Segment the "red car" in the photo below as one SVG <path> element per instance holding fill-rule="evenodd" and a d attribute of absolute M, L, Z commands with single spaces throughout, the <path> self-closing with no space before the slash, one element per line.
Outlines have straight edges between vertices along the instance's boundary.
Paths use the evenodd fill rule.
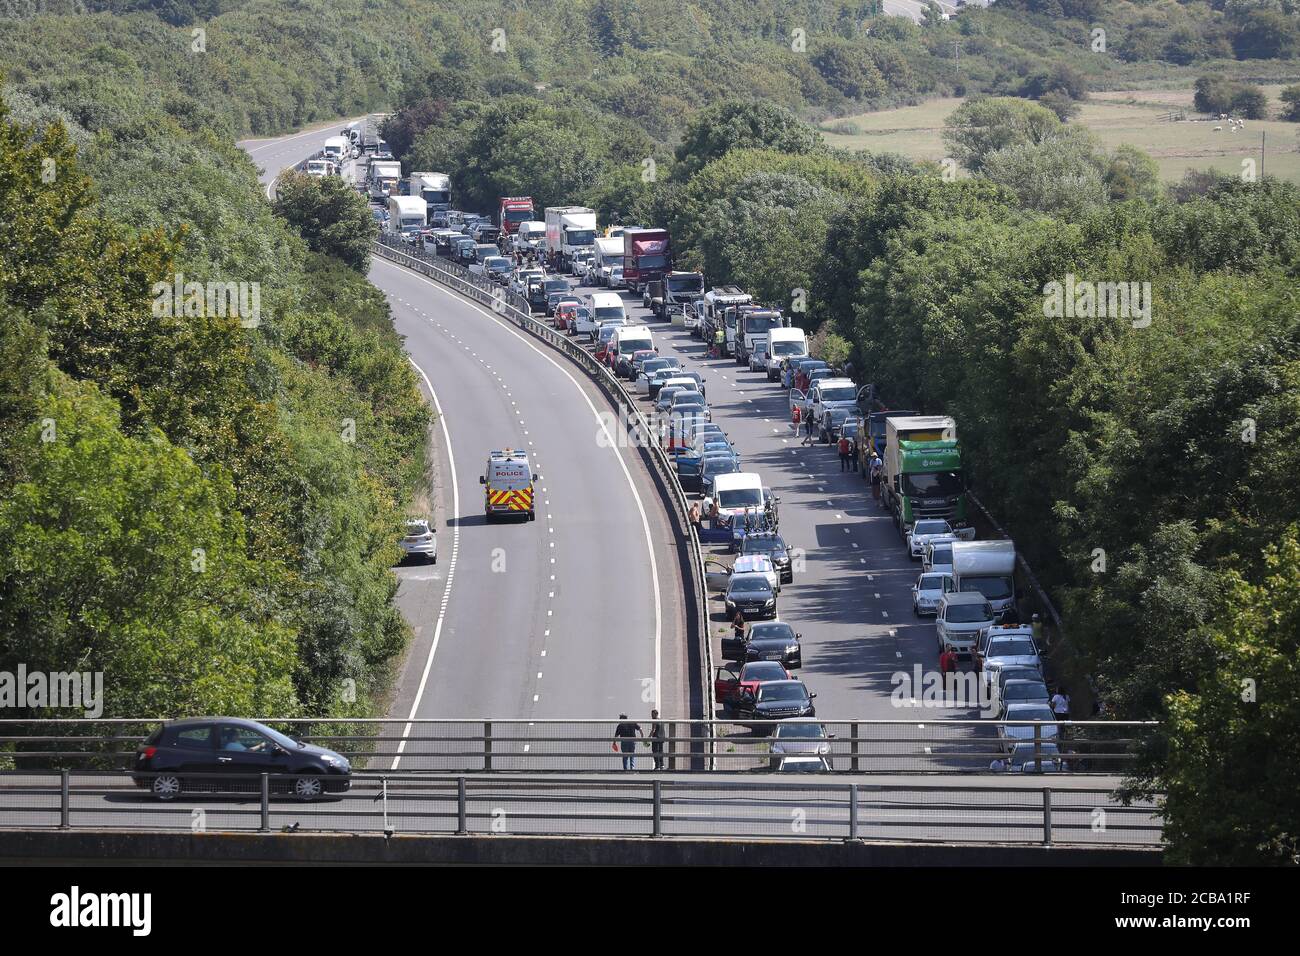
<path fill-rule="evenodd" d="M 576 318 L 578 305 L 574 302 L 557 305 L 554 318 L 555 328 L 562 330 L 569 330 Z"/>
<path fill-rule="evenodd" d="M 737 670 L 734 665 L 718 667 L 715 676 L 715 699 L 718 703 L 733 706 L 737 705 L 745 695 L 756 696 L 760 684 L 772 681 L 789 680 L 793 677 L 780 661 L 749 661 Z"/>

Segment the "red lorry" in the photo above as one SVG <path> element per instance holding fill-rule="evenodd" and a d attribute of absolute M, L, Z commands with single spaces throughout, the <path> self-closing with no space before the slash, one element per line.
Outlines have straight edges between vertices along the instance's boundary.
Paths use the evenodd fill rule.
<path fill-rule="evenodd" d="M 503 234 L 513 234 L 517 231 L 520 224 L 534 219 L 534 206 L 532 197 L 501 197 L 499 203 L 499 213 L 498 222 Z"/>
<path fill-rule="evenodd" d="M 624 232 L 624 267 L 623 278 L 627 288 L 634 292 L 641 292 L 647 282 L 662 279 L 672 268 L 670 236 L 666 229 L 631 229 Z"/>

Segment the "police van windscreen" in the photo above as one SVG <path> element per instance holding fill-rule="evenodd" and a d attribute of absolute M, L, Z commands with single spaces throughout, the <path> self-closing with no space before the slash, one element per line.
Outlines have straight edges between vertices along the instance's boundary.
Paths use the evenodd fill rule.
<path fill-rule="evenodd" d="M 760 507 L 762 503 L 762 494 L 759 488 L 740 488 L 720 491 L 718 495 L 718 502 L 720 507 L 729 509 L 750 508 Z"/>

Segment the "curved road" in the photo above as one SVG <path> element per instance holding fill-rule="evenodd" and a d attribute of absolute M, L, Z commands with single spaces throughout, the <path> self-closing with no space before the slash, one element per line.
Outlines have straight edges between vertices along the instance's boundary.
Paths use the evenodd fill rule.
<path fill-rule="evenodd" d="M 395 325 L 439 415 L 432 434 L 434 478 L 430 496 L 440 540 L 437 565 L 400 566 L 397 601 L 415 633 L 388 716 L 400 718 L 537 718 L 540 736 L 547 718 L 631 715 L 644 721 L 655 706 L 668 718 L 690 717 L 681 575 L 670 522 L 650 476 L 636 453 L 613 442 L 597 414 L 610 412 L 605 398 L 575 365 L 478 305 L 386 260 L 374 258 L 369 279 L 388 297 Z M 526 448 L 539 474 L 536 522 L 486 524 L 479 478 L 490 449 Z M 288 137 L 241 143 L 263 168 L 263 183 L 317 151 L 327 136 L 346 127 L 341 123 Z M 401 769 L 437 769 L 437 760 L 412 756 L 422 745 L 412 743 Z"/>

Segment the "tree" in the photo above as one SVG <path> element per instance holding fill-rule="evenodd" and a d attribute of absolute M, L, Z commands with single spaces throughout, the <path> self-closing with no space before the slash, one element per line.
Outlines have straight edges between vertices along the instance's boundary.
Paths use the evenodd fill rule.
<path fill-rule="evenodd" d="M 988 153 L 981 165 L 981 174 L 1015 193 L 1026 208 L 1050 213 L 1066 221 L 1073 220 L 1106 201 L 1107 191 L 1103 181 L 1104 158 L 1100 155 L 1090 134 L 1079 127 L 1063 127 L 1060 134 L 1038 143 L 1016 143 Z"/>
<path fill-rule="evenodd" d="M 1163 726 L 1162 766 L 1142 780 L 1136 791 L 1163 792 L 1164 833 L 1172 862 L 1187 866 L 1300 865 L 1300 742 L 1294 730 L 1300 720 L 1300 697 L 1295 691 L 1300 674 L 1300 579 L 1294 572 L 1300 561 L 1300 528 L 1293 524 L 1266 554 L 1267 576 L 1255 584 L 1234 573 L 1229 575 L 1227 603 L 1207 629 L 1212 651 L 1210 672 L 1195 689 L 1176 692 L 1167 700 L 1168 716 Z"/>
<path fill-rule="evenodd" d="M 829 84 L 850 99 L 859 100 L 882 95 L 886 88 L 885 82 L 874 62 L 859 50 L 841 42 L 826 42 L 819 45 L 818 51 L 813 58 L 813 65 Z"/>
<path fill-rule="evenodd" d="M 680 180 L 687 179 L 704 166 L 734 149 L 751 148 L 770 149 L 778 152 L 800 154 L 821 152 L 826 149 L 819 133 L 786 109 L 769 103 L 730 100 L 700 110 L 690 122 L 676 151 L 675 177 Z"/>
<path fill-rule="evenodd" d="M 947 119 L 942 135 L 945 145 L 962 165 L 974 172 L 982 171 L 986 157 L 996 150 L 1011 146 L 1040 144 L 1057 133 L 1062 122 L 1051 110 L 1030 101 L 1014 98 L 984 98 L 964 101 Z"/>
<path fill-rule="evenodd" d="M 1280 99 L 1285 105 L 1281 118 L 1289 121 L 1300 122 L 1300 84 L 1284 87 L 1280 93 Z"/>
<path fill-rule="evenodd" d="M 1133 199 L 1154 200 L 1158 198 L 1161 188 L 1159 168 L 1154 159 L 1136 147 L 1124 143 L 1108 159 L 1104 175 L 1105 182 L 1111 201 L 1120 202 Z"/>
<path fill-rule="evenodd" d="M 302 235 L 311 249 L 338 258 L 362 274 L 368 271 L 371 242 L 376 234 L 376 226 L 365 199 L 338 177 L 315 178 L 296 173 L 288 173 L 279 180 L 273 209 Z"/>

